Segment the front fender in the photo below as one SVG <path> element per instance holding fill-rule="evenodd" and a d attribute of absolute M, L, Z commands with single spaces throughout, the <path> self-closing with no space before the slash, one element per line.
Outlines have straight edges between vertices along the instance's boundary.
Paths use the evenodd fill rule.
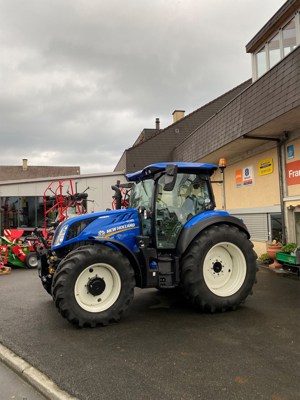
<path fill-rule="evenodd" d="M 178 239 L 176 249 L 176 254 L 178 257 L 182 256 L 190 244 L 195 238 L 199 234 L 207 228 L 213 225 L 217 225 L 222 223 L 236 226 L 247 234 L 248 238 L 250 238 L 250 235 L 246 226 L 241 219 L 232 216 L 225 212 L 216 212 L 207 212 L 207 214 L 201 218 L 194 218 L 186 223 Z"/>
<path fill-rule="evenodd" d="M 120 242 L 116 240 L 108 238 L 94 237 L 90 237 L 91 243 L 96 244 L 102 244 L 104 245 L 118 248 L 129 260 L 134 270 L 135 274 L 136 282 L 137 286 L 143 285 L 142 284 L 142 276 L 140 263 L 135 255 L 127 246 Z"/>

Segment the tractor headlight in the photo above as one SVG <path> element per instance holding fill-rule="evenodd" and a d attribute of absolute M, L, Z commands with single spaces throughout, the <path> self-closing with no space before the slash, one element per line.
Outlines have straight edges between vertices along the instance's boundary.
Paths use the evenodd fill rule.
<path fill-rule="evenodd" d="M 58 233 L 55 237 L 53 245 L 56 246 L 60 245 L 63 241 L 65 236 L 65 234 L 68 228 L 68 224 L 66 225 L 65 225 L 60 229 Z"/>

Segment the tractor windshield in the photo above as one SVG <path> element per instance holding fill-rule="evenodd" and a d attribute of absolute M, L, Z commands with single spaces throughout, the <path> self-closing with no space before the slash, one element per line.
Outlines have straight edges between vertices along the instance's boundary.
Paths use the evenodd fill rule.
<path fill-rule="evenodd" d="M 140 182 L 136 184 L 133 188 L 130 196 L 129 205 L 130 208 L 135 208 L 144 207 L 146 210 L 150 210 L 151 206 L 151 201 L 152 199 L 154 182 L 152 179 L 148 179 Z"/>

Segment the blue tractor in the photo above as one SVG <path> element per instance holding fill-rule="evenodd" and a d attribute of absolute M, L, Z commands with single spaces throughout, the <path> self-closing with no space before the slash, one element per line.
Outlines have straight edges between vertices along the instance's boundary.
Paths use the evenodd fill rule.
<path fill-rule="evenodd" d="M 132 186 L 128 208 L 82 215 L 65 221 L 59 225 L 53 238 L 50 256 L 41 258 L 39 272 L 43 285 L 52 295 L 59 312 L 70 322 L 80 327 L 89 326 L 106 325 L 113 321 L 118 321 L 133 299 L 135 287 L 164 289 L 179 288 L 182 294 L 196 309 L 211 312 L 235 309 L 251 293 L 256 277 L 256 257 L 247 228 L 241 220 L 223 211 L 215 211 L 215 203 L 210 177 L 218 167 L 210 164 L 176 162 L 152 164 L 137 172 L 127 175 L 127 180 Z M 121 206 L 120 189 L 114 185 L 116 203 Z"/>

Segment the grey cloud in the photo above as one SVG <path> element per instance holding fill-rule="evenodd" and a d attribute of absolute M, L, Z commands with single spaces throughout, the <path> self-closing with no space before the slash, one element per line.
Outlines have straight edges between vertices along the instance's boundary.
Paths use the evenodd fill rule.
<path fill-rule="evenodd" d="M 186 0 L 182 1 L 168 0 L 129 0 L 125 3 L 117 0 L 96 0 L 92 1 L 74 0 L 0 0 L 0 52 L 6 56 L 0 61 L 0 76 L 1 82 L 0 103 L 2 164 L 17 164 L 23 156 L 33 163 L 77 165 L 79 159 L 83 172 L 98 172 L 98 168 L 109 170 L 115 165 L 125 148 L 129 147 L 143 128 L 154 127 L 155 117 L 160 117 L 162 127 L 171 124 L 171 112 L 177 107 L 190 112 L 249 78 L 251 73 L 250 55 L 245 54 L 245 45 L 282 4 L 283 0 L 245 0 L 237 2 L 232 0 Z"/>

